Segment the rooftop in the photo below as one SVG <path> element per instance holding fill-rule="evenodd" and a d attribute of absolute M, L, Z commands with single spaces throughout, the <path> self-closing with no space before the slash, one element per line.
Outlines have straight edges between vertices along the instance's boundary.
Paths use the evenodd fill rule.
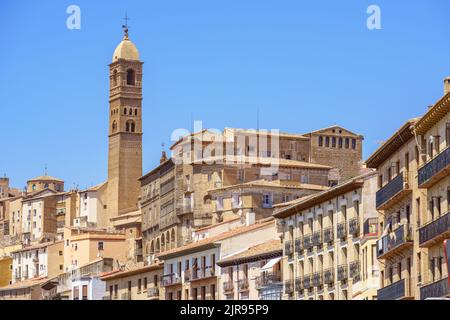
<path fill-rule="evenodd" d="M 251 247 L 244 251 L 220 260 L 216 263 L 222 267 L 234 264 L 239 264 L 248 262 L 257 261 L 268 257 L 282 255 L 282 244 L 280 239 L 273 239 L 252 247 Z"/>

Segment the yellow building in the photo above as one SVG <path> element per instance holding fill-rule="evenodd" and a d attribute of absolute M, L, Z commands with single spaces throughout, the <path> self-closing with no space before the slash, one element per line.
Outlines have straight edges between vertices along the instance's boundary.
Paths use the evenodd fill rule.
<path fill-rule="evenodd" d="M 374 198 L 376 187 L 376 178 L 375 173 L 370 171 L 363 175 L 349 180 L 330 189 L 285 204 L 275 211 L 274 215 L 279 221 L 280 230 L 283 234 L 283 259 L 284 299 L 307 300 L 325 300 L 376 299 L 377 294 L 379 269 L 375 258 L 377 231 L 377 215 Z"/>
<path fill-rule="evenodd" d="M 157 262 L 153 264 L 128 270 L 115 270 L 104 275 L 99 279 L 106 283 L 106 290 L 104 300 L 159 300 L 159 296 L 160 280 L 163 274 L 163 262 Z"/>
<path fill-rule="evenodd" d="M 11 257 L 6 256 L 4 257 L 0 257 L 0 287 L 3 287 L 11 284 L 12 282 L 12 272 L 13 268 L 12 259 Z"/>
<path fill-rule="evenodd" d="M 422 253 L 422 261 L 418 271 L 420 290 L 420 299 L 449 297 L 450 293 L 449 288 L 448 275 L 449 265 L 445 258 L 444 240 L 450 239 L 450 92 L 450 77 L 444 80 L 445 95 L 433 106 L 423 116 L 413 127 L 413 132 L 421 144 L 422 156 L 419 161 L 418 176 L 418 187 L 427 193 L 426 203 L 422 206 L 427 208 L 418 218 L 418 246 L 423 249 Z"/>

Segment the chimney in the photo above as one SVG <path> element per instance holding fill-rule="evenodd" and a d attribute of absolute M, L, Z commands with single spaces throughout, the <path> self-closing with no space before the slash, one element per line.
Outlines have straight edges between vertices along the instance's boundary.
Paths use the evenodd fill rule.
<path fill-rule="evenodd" d="M 246 215 L 246 226 L 249 226 L 255 224 L 255 213 L 253 212 L 247 212 Z"/>
<path fill-rule="evenodd" d="M 162 155 L 160 159 L 160 164 L 165 163 L 163 162 L 167 161 L 167 156 L 165 151 L 162 151 Z"/>
<path fill-rule="evenodd" d="M 450 77 L 446 77 L 444 80 L 444 95 L 445 95 L 450 92 Z"/>

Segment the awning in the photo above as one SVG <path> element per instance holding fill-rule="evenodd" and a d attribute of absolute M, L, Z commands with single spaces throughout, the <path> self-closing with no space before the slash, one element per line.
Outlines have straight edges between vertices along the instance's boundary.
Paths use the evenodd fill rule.
<path fill-rule="evenodd" d="M 261 269 L 261 271 L 267 271 L 273 268 L 274 265 L 278 263 L 281 259 L 281 257 L 276 257 L 278 258 L 274 258 L 268 261 Z"/>

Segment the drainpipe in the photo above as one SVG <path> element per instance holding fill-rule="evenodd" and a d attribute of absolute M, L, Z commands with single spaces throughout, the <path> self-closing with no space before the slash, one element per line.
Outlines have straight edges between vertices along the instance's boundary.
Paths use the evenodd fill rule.
<path fill-rule="evenodd" d="M 339 217 L 338 213 L 339 205 L 339 197 L 336 197 L 336 207 L 334 211 L 336 212 L 336 222 L 335 227 L 333 226 L 334 231 L 333 229 L 334 236 L 338 237 L 337 236 L 337 226 L 339 222 Z M 339 257 L 340 251 L 335 242 L 334 247 L 335 245 L 335 250 L 336 270 L 336 275 L 335 273 L 336 281 L 336 285 L 337 283 L 337 272 L 338 268 L 337 267 L 339 264 Z M 340 284 L 335 286 L 337 287 L 336 293 L 337 295 L 337 300 L 339 300 L 340 296 Z M 334 265 L 333 268 L 334 270 Z"/>

